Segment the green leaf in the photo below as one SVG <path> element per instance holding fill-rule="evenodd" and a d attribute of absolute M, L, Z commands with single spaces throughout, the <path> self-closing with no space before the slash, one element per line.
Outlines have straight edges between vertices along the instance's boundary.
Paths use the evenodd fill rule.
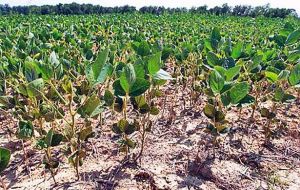
<path fill-rule="evenodd" d="M 112 93 L 108 90 L 105 90 L 104 96 L 104 100 L 107 106 L 112 106 L 114 102 L 114 97 Z"/>
<path fill-rule="evenodd" d="M 145 79 L 141 78 L 137 78 L 135 82 L 132 86 L 129 93 L 129 96 L 138 96 L 142 94 L 149 89 L 150 85 L 150 82 Z"/>
<path fill-rule="evenodd" d="M 119 135 L 123 133 L 119 127 L 117 123 L 114 123 L 112 127 L 112 131 L 117 134 L 119 134 Z"/>
<path fill-rule="evenodd" d="M 265 117 L 269 119 L 272 119 L 276 117 L 276 114 L 272 112 L 268 111 L 270 110 L 266 108 L 262 108 L 260 111 L 262 117 Z"/>
<path fill-rule="evenodd" d="M 221 39 L 220 29 L 216 27 L 215 27 L 212 32 L 211 37 L 212 40 L 220 41 Z"/>
<path fill-rule="evenodd" d="M 59 65 L 59 61 L 57 56 L 55 52 L 53 52 L 55 51 L 51 52 L 50 57 L 49 59 L 51 64 L 55 67 L 57 67 Z"/>
<path fill-rule="evenodd" d="M 149 105 L 146 103 L 141 106 L 140 107 L 139 111 L 141 114 L 145 114 L 151 111 L 149 110 L 151 109 Z"/>
<path fill-rule="evenodd" d="M 97 79 L 99 77 L 100 73 L 101 72 L 103 67 L 107 60 L 109 52 L 109 48 L 108 48 L 104 50 L 99 53 L 98 53 L 97 57 L 95 61 L 92 65 L 92 72 L 93 70 L 94 79 Z"/>
<path fill-rule="evenodd" d="M 284 94 L 284 96 L 282 100 L 282 102 L 292 102 L 297 99 L 296 98 L 296 97 L 290 94 Z"/>
<path fill-rule="evenodd" d="M 90 85 L 94 85 L 96 81 L 96 78 L 95 78 L 92 66 L 92 64 L 88 64 L 87 66 L 86 64 L 85 73 L 87 79 L 90 84 Z"/>
<path fill-rule="evenodd" d="M 133 65 L 135 70 L 136 76 L 136 78 L 144 78 L 145 76 L 145 70 L 144 66 L 143 61 L 139 59 L 140 60 L 136 61 L 134 65 Z"/>
<path fill-rule="evenodd" d="M 241 66 L 237 66 L 233 67 L 229 69 L 225 72 L 226 80 L 226 81 L 230 81 L 231 80 L 240 73 Z"/>
<path fill-rule="evenodd" d="M 77 112 L 82 116 L 80 117 L 93 117 L 99 115 L 103 110 L 101 102 L 99 98 L 96 94 L 94 94 L 90 97 L 89 97 L 87 101 L 79 108 Z"/>
<path fill-rule="evenodd" d="M 120 83 L 120 79 L 116 80 L 115 81 L 113 84 L 114 94 L 117 96 L 125 96 L 126 94 L 122 87 Z"/>
<path fill-rule="evenodd" d="M 160 70 L 161 66 L 161 52 L 159 52 L 155 54 L 150 56 L 148 61 L 147 64 L 148 70 L 150 75 L 154 75 L 155 74 Z"/>
<path fill-rule="evenodd" d="M 253 104 L 255 102 L 255 98 L 252 96 L 247 94 L 243 99 L 239 101 L 238 107 L 243 107 Z"/>
<path fill-rule="evenodd" d="M 289 76 L 290 72 L 291 71 L 286 70 L 282 70 L 279 74 L 278 76 L 278 80 L 287 80 Z"/>
<path fill-rule="evenodd" d="M 210 51 L 210 52 L 207 53 L 207 61 L 209 65 L 215 67 L 213 66 L 221 65 L 221 62 L 219 58 L 215 53 Z"/>
<path fill-rule="evenodd" d="M 283 47 L 285 44 L 286 38 L 287 40 L 286 36 L 280 35 L 275 35 L 274 37 L 274 41 L 279 45 L 277 46 Z"/>
<path fill-rule="evenodd" d="M 128 137 L 125 142 L 126 145 L 130 148 L 135 148 L 136 147 L 136 143 L 130 139 Z"/>
<path fill-rule="evenodd" d="M 275 83 L 278 79 L 278 75 L 276 73 L 269 71 L 265 71 L 265 75 L 269 81 Z"/>
<path fill-rule="evenodd" d="M 229 93 L 230 99 L 232 104 L 236 104 L 240 102 L 249 92 L 250 88 L 250 85 L 246 82 L 236 83 L 229 91 Z"/>
<path fill-rule="evenodd" d="M 144 96 L 138 96 L 134 97 L 134 99 L 138 107 L 139 108 L 140 108 L 144 105 L 146 104 L 146 100 Z"/>
<path fill-rule="evenodd" d="M 136 77 L 134 68 L 132 64 L 127 64 L 123 69 L 123 71 L 120 77 L 120 84 L 124 91 L 128 94 L 131 87 L 135 82 L 136 81 Z"/>
<path fill-rule="evenodd" d="M 153 115 L 158 115 L 159 113 L 159 109 L 157 107 L 153 106 L 150 108 L 150 114 Z"/>
<path fill-rule="evenodd" d="M 5 148 L 0 147 L 0 173 L 1 173 L 5 170 L 9 163 L 11 156 L 11 154 L 9 150 Z"/>
<path fill-rule="evenodd" d="M 28 83 L 27 89 L 27 93 L 29 97 L 36 97 L 38 94 L 39 96 L 44 86 L 44 81 L 41 77 L 40 79 L 37 79 Z"/>
<path fill-rule="evenodd" d="M 221 75 L 218 71 L 214 70 L 214 72 L 213 70 L 209 76 L 209 85 L 212 90 L 214 94 L 220 93 L 224 86 L 225 82 L 224 78 Z"/>
<path fill-rule="evenodd" d="M 206 105 L 203 110 L 204 113 L 208 118 L 213 119 L 214 119 L 216 111 L 215 107 L 214 106 L 210 104 L 206 104 Z"/>
<path fill-rule="evenodd" d="M 82 141 L 86 140 L 91 134 L 92 136 L 93 130 L 92 126 L 87 126 L 89 127 L 86 127 L 79 132 L 79 139 Z"/>
<path fill-rule="evenodd" d="M 280 102 L 283 100 L 285 94 L 283 89 L 280 87 L 279 87 L 275 89 L 274 97 L 275 101 Z"/>
<path fill-rule="evenodd" d="M 136 126 L 132 124 L 128 124 L 124 129 L 124 133 L 127 135 L 129 135 L 135 132 L 136 130 Z"/>
<path fill-rule="evenodd" d="M 29 121 L 19 121 L 18 128 L 18 132 L 17 134 L 18 138 L 23 139 L 28 139 L 32 137 L 34 133 L 34 129 L 32 123 Z"/>
<path fill-rule="evenodd" d="M 288 60 L 292 62 L 295 62 L 300 59 L 300 50 L 293 50 L 295 51 L 290 51 L 288 55 Z"/>
<path fill-rule="evenodd" d="M 140 42 L 138 47 L 137 50 L 138 55 L 142 56 L 146 56 L 150 54 L 150 47 L 147 41 L 144 41 Z"/>
<path fill-rule="evenodd" d="M 246 66 L 248 71 L 250 72 L 258 67 L 261 62 L 263 57 L 262 55 L 257 55 L 259 56 L 255 56 L 251 59 L 253 60 L 249 62 L 248 63 Z"/>
<path fill-rule="evenodd" d="M 287 45 L 295 43 L 300 39 L 300 30 L 296 30 L 290 34 L 289 35 L 287 38 L 286 43 Z"/>
<path fill-rule="evenodd" d="M 114 67 L 113 69 L 113 66 L 109 63 L 108 63 L 104 65 L 101 71 L 96 80 L 94 85 L 101 84 L 105 82 L 106 78 L 112 75 Z"/>
<path fill-rule="evenodd" d="M 119 122 L 117 124 L 117 125 L 120 130 L 120 131 L 125 132 L 126 128 L 129 126 L 129 122 L 125 119 L 123 119 L 119 120 Z"/>
<path fill-rule="evenodd" d="M 231 57 L 235 59 L 237 59 L 241 56 L 243 47 L 243 43 L 241 42 L 239 42 L 233 47 Z"/>
<path fill-rule="evenodd" d="M 215 121 L 218 122 L 223 122 L 225 119 L 225 114 L 224 113 L 220 111 L 216 111 L 215 114 Z"/>
<path fill-rule="evenodd" d="M 212 48 L 216 50 L 218 47 L 219 41 L 221 40 L 221 36 L 219 28 L 215 27 L 212 32 L 211 37 L 211 46 L 214 47 Z"/>
<path fill-rule="evenodd" d="M 46 145 L 48 146 L 46 147 L 51 147 L 58 146 L 63 139 L 63 135 L 58 133 L 55 133 L 52 128 L 48 131 L 48 132 L 44 140 Z"/>
<path fill-rule="evenodd" d="M 291 71 L 289 78 L 288 77 L 289 83 L 293 86 L 294 86 L 300 83 L 300 63 L 298 63 L 298 64 L 294 66 L 294 67 Z"/>

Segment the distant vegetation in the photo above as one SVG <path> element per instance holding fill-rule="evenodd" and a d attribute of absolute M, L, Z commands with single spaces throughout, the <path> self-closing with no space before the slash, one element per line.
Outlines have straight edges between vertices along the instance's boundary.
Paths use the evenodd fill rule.
<path fill-rule="evenodd" d="M 64 15 L 71 15 L 94 14 L 119 13 L 132 13 L 136 12 L 156 14 L 158 15 L 168 13 L 181 13 L 186 12 L 206 14 L 221 15 L 247 16 L 254 17 L 260 16 L 271 17 L 275 17 L 284 18 L 288 16 L 297 16 L 295 9 L 277 8 L 271 8 L 268 4 L 264 6 L 250 7 L 252 6 L 239 5 L 232 7 L 228 6 L 228 4 L 224 4 L 221 6 L 216 6 L 213 8 L 208 8 L 205 4 L 204 6 L 194 7 L 190 9 L 184 8 L 169 8 L 153 6 L 146 6 L 136 10 L 136 7 L 125 5 L 127 6 L 111 7 L 105 7 L 98 5 L 70 3 L 72 4 L 61 4 L 61 3 L 57 5 L 49 5 L 37 6 L 33 5 L 29 6 L 15 6 L 11 7 L 7 4 L 3 5 L 0 5 L 0 15 L 21 14 L 27 15 L 30 14 L 45 15 L 49 14 Z"/>

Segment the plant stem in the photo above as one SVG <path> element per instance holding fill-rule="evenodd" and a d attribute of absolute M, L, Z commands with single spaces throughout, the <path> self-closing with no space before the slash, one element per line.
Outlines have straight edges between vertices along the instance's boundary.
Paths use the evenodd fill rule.
<path fill-rule="evenodd" d="M 50 147 L 47 147 L 46 151 L 45 149 L 46 158 L 47 156 L 47 161 L 49 165 L 49 169 L 51 174 L 51 176 L 55 184 L 57 184 L 57 182 L 56 182 L 54 173 L 52 169 L 51 158 L 51 151 Z"/>
<path fill-rule="evenodd" d="M 123 107 L 123 115 L 126 121 L 127 119 L 127 101 L 128 95 L 127 92 L 124 98 Z"/>
<path fill-rule="evenodd" d="M 250 119 L 253 120 L 254 118 L 254 116 L 255 110 L 258 105 L 258 97 L 260 93 L 259 88 L 260 90 L 260 86 L 258 83 L 258 86 L 255 91 L 255 99 L 254 104 L 252 108 L 252 111 Z"/>
<path fill-rule="evenodd" d="M 67 102 L 57 90 L 51 81 L 49 81 L 50 86 L 52 87 L 55 92 L 61 100 L 62 102 L 63 100 L 63 102 L 66 106 Z"/>
<path fill-rule="evenodd" d="M 23 139 L 21 140 L 22 144 L 22 148 L 24 156 L 24 160 L 26 167 L 26 168 L 28 171 L 30 177 L 31 177 L 30 174 L 30 169 L 28 165 L 28 161 L 27 154 L 24 144 L 24 140 Z"/>

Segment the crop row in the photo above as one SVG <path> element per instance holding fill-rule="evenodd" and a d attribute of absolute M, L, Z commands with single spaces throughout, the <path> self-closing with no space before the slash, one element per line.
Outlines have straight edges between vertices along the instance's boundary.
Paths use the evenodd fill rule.
<path fill-rule="evenodd" d="M 104 125 L 104 110 L 109 110 L 113 115 L 117 115 L 118 120 L 110 126 L 111 130 L 119 136 L 118 144 L 126 159 L 137 161 L 142 157 L 147 135 L 153 127 L 153 116 L 158 115 L 161 110 L 156 101 L 164 96 L 162 88 L 169 82 L 179 85 L 191 85 L 191 101 L 196 101 L 202 94 L 208 99 L 202 113 L 209 119 L 206 130 L 212 137 L 212 143 L 216 145 L 221 136 L 231 131 L 226 114 L 231 107 L 251 107 L 252 111 L 251 120 L 257 110 L 267 119 L 264 127 L 265 141 L 268 142 L 272 136 L 271 125 L 277 122 L 276 109 L 284 104 L 292 104 L 300 99 L 300 50 L 299 45 L 300 31 L 297 27 L 297 21 L 288 22 L 274 33 L 260 21 L 250 20 L 236 21 L 234 17 L 228 17 L 222 31 L 217 27 L 204 26 L 203 28 L 191 27 L 183 22 L 165 23 L 172 19 L 167 16 L 151 20 L 132 27 L 130 22 L 117 20 L 100 20 L 98 25 L 96 16 L 91 22 L 80 17 L 54 17 L 30 17 L 36 22 L 41 21 L 40 27 L 33 26 L 32 21 L 17 23 L 24 18 L 16 17 L 9 21 L 2 21 L 1 38 L 0 77 L 0 107 L 3 114 L 12 114 L 18 123 L 16 136 L 23 142 L 29 140 L 34 143 L 34 147 L 44 154 L 42 162 L 55 180 L 56 171 L 59 165 L 59 159 L 53 156 L 53 149 L 59 149 L 67 158 L 79 178 L 79 169 L 88 153 L 84 145 L 88 138 L 93 138 L 95 120 L 100 126 Z M 1 147 L 0 152 L 0 173 L 7 167 L 10 157 L 10 150 Z M 237 28 L 248 24 L 261 26 L 261 30 L 251 27 L 240 32 Z M 268 109 L 260 106 L 261 102 L 272 101 L 272 107 Z M 271 29 L 278 28 L 278 20 L 269 20 Z M 139 147 L 139 154 L 132 154 L 130 150 Z M 140 134 L 138 141 L 131 138 L 134 133 Z M 222 24 L 222 18 L 212 17 L 211 19 Z M 238 25 L 231 28 L 231 20 Z M 198 21 L 205 25 L 205 20 Z M 129 15 L 128 20 L 135 18 Z M 73 26 L 72 21 L 78 23 Z M 269 36 L 262 36 L 266 32 Z M 170 70 L 170 63 L 174 63 Z M 113 27 L 114 24 L 121 27 Z"/>

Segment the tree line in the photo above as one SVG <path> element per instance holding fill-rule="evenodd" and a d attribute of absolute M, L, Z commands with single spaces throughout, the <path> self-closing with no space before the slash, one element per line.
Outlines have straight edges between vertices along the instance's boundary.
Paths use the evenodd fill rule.
<path fill-rule="evenodd" d="M 216 6 L 212 8 L 208 8 L 206 5 L 197 7 L 192 7 L 191 9 L 183 8 L 167 8 L 160 6 L 146 6 L 136 9 L 136 7 L 127 5 L 123 6 L 113 7 L 104 7 L 100 5 L 84 4 L 71 3 L 69 4 L 60 4 L 54 5 L 46 5 L 38 6 L 34 5 L 26 6 L 12 6 L 12 7 L 7 4 L 4 5 L 0 4 L 0 15 L 20 14 L 27 15 L 31 14 L 42 15 L 46 15 L 50 14 L 55 15 L 71 15 L 94 14 L 119 13 L 135 13 L 133 12 L 149 13 L 158 15 L 168 13 L 182 13 L 186 12 L 206 14 L 223 15 L 246 16 L 255 17 L 259 16 L 284 18 L 288 16 L 298 16 L 295 9 L 280 8 L 271 8 L 269 4 L 263 6 L 251 7 L 253 6 L 238 5 L 234 7 L 230 7 L 228 4 L 224 4 L 221 6 Z"/>

